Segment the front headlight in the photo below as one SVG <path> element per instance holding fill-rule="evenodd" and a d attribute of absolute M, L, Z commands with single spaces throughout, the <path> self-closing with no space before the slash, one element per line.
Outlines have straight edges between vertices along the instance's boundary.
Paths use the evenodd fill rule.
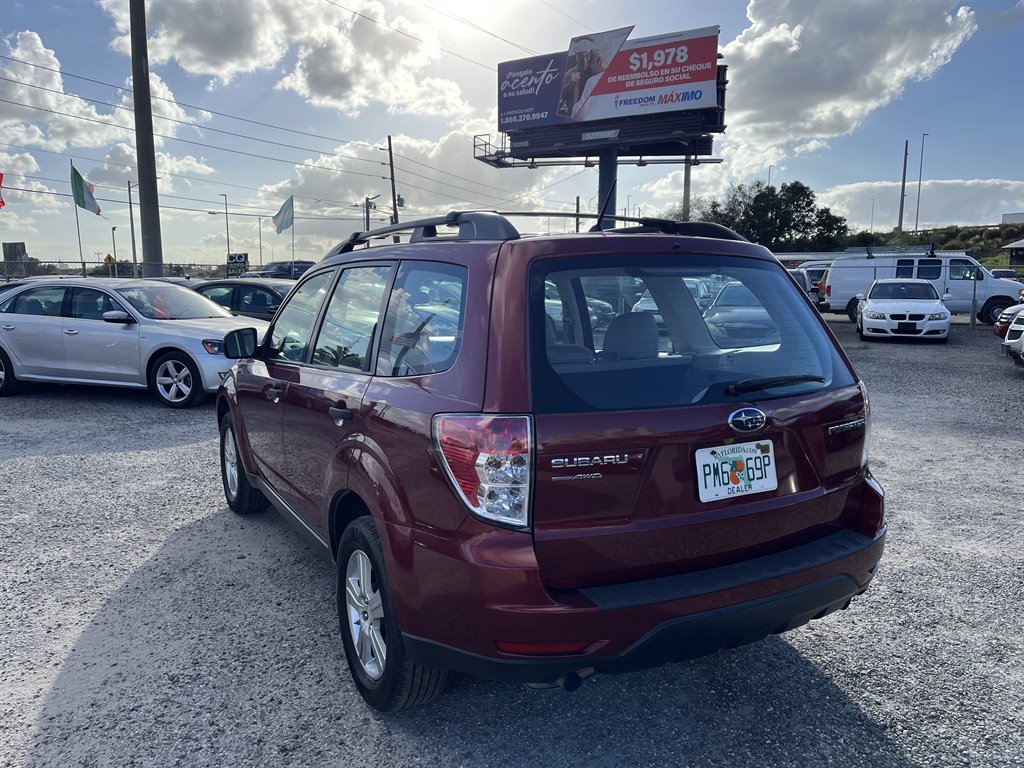
<path fill-rule="evenodd" d="M 223 340 L 202 340 L 202 345 L 207 352 L 212 355 L 221 355 L 223 352 Z"/>
<path fill-rule="evenodd" d="M 949 318 L 948 314 L 944 312 L 933 313 L 933 314 L 929 315 L 929 320 L 944 320 Z"/>
<path fill-rule="evenodd" d="M 868 311 L 870 312 L 866 312 L 866 317 L 870 319 L 882 320 L 885 319 L 884 313 L 877 312 L 873 311 Z"/>

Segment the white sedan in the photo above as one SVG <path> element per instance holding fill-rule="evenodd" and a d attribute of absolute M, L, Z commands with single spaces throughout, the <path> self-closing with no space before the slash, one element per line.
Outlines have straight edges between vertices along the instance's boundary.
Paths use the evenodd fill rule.
<path fill-rule="evenodd" d="M 927 280 L 897 278 L 874 280 L 866 294 L 857 294 L 859 302 L 856 315 L 857 332 L 863 340 L 886 337 L 916 338 L 931 339 L 943 343 L 948 341 L 951 314 L 937 294 L 932 284 Z"/>
<path fill-rule="evenodd" d="M 12 394 L 24 383 L 33 381 L 108 385 L 150 389 L 161 403 L 174 408 L 189 407 L 216 390 L 232 362 L 223 356 L 222 343 L 227 331 L 250 326 L 261 332 L 270 324 L 251 318 L 238 318 L 209 299 L 189 289 L 157 280 L 85 278 L 35 280 L 0 294 L 0 396 Z"/>

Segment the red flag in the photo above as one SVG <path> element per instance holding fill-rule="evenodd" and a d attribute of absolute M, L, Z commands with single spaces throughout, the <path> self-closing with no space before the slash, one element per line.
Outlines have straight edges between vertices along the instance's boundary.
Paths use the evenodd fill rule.
<path fill-rule="evenodd" d="M 2 197 L 2 191 L 3 173 L 0 173 L 0 209 L 3 209 L 2 208 L 5 204 Z"/>

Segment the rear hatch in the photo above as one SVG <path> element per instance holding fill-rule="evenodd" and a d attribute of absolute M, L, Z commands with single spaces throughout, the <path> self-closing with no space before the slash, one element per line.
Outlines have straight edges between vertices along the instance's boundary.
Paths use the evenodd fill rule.
<path fill-rule="evenodd" d="M 802 544 L 848 526 L 847 495 L 862 466 L 866 419 L 864 393 L 811 305 L 778 264 L 760 259 L 695 254 L 644 256 L 536 260 L 530 271 L 531 382 L 537 453 L 532 509 L 535 547 L 544 580 L 554 588 L 575 588 L 663 576 L 723 565 Z M 613 318 L 595 323 L 586 301 L 603 300 L 618 310 Z M 703 309 L 687 286 L 696 279 L 705 283 L 715 299 Z"/>

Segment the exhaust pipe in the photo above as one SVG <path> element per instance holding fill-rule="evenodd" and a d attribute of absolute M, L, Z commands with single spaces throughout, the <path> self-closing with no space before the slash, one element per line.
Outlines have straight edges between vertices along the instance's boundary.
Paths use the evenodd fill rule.
<path fill-rule="evenodd" d="M 579 669 L 564 676 L 553 682 L 541 683 L 527 683 L 526 686 L 532 690 L 544 690 L 561 689 L 568 693 L 578 690 L 586 679 L 592 676 L 595 672 L 593 667 Z"/>

